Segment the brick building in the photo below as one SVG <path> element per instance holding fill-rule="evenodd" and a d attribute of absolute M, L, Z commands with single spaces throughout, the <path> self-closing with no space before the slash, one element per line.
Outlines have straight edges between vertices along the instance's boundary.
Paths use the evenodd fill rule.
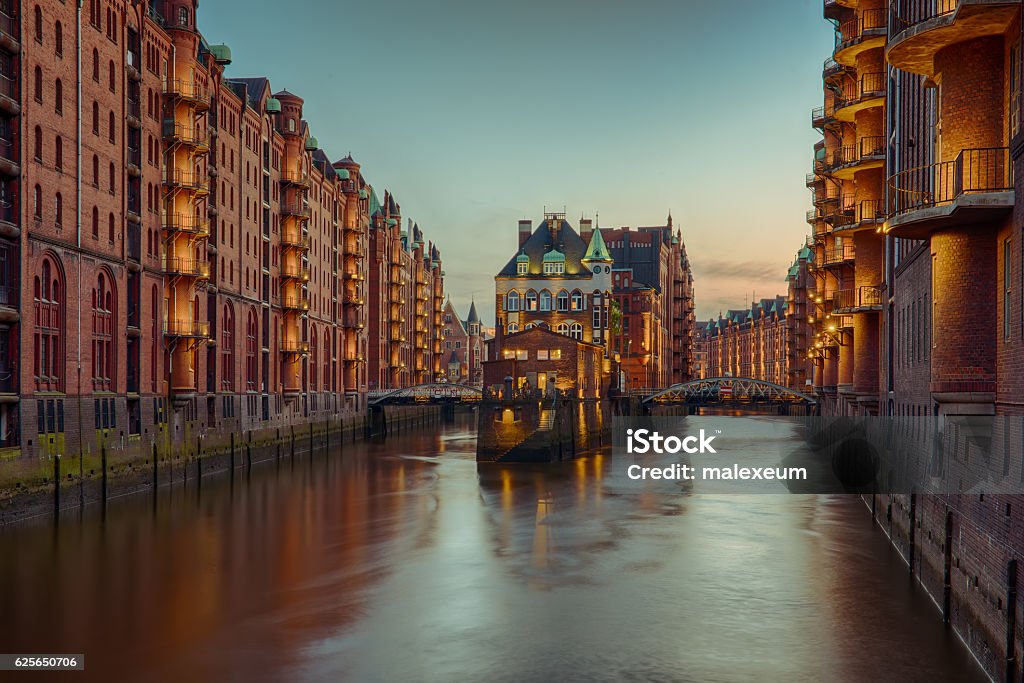
<path fill-rule="evenodd" d="M 695 324 L 693 301 L 693 278 L 681 233 L 673 228 L 673 221 L 670 214 L 665 226 L 631 228 L 599 229 L 613 259 L 613 297 L 617 305 L 620 325 L 614 330 L 611 342 L 612 352 L 619 357 L 624 386 L 629 388 L 652 387 L 666 387 L 689 380 L 693 375 L 691 364 Z M 590 228 L 589 221 L 582 221 L 580 234 L 586 238 Z"/>
<path fill-rule="evenodd" d="M 965 456 L 969 433 L 949 426 L 955 421 L 998 415 L 988 442 L 1001 452 L 1001 474 L 1020 482 L 1024 375 L 1024 219 L 1016 201 L 1024 171 L 1024 135 L 1022 128 L 1021 1 L 949 0 L 823 0 L 824 14 L 836 30 L 836 48 L 824 67 L 825 105 L 811 116 L 824 137 L 815 148 L 814 173 L 807 178 L 816 206 L 807 216 L 815 229 L 814 387 L 828 414 L 898 416 L 929 449 Z M 882 495 L 876 504 L 887 512 L 890 539 L 911 559 L 912 569 L 993 680 L 1020 677 L 1022 605 L 1018 593 L 1022 510 L 1019 496 L 918 495 Z"/>
<path fill-rule="evenodd" d="M 681 234 L 673 228 L 671 215 L 666 226 L 612 229 L 595 227 L 591 219 L 581 219 L 579 234 L 568 224 L 563 213 L 549 213 L 535 232 L 531 221 L 519 221 L 520 249 L 496 277 L 497 326 L 510 335 L 534 325 L 605 346 L 608 358 L 616 363 L 619 388 L 664 387 L 689 379 L 695 324 L 693 310 L 693 279 Z"/>
<path fill-rule="evenodd" d="M 488 342 L 490 337 L 482 326 L 474 301 L 472 302 L 466 319 L 461 319 L 453 303 L 449 299 L 443 308 L 442 329 L 443 346 L 442 351 L 442 373 L 447 381 L 475 386 L 483 386 L 483 362 L 488 360 Z"/>
<path fill-rule="evenodd" d="M 368 317 L 365 275 L 374 265 L 369 247 L 393 216 L 370 208 L 375 192 L 350 156 L 332 165 L 302 117 L 303 99 L 287 91 L 274 92 L 266 79 L 230 77 L 231 50 L 207 42 L 197 27 L 196 1 L 83 2 L 79 29 L 77 4 L 45 0 L 35 4 L 6 1 L 0 8 L 0 214 L 0 441 L 25 454 L 65 453 L 165 439 L 172 443 L 211 428 L 234 431 L 327 420 L 362 410 L 368 385 L 369 340 L 382 336 L 382 320 Z M 410 382 L 437 374 L 442 277 L 435 248 L 398 234 L 390 253 L 388 286 L 397 278 L 408 289 L 377 292 L 404 302 L 409 344 L 398 352 L 411 371 L 393 374 L 391 381 Z"/>
<path fill-rule="evenodd" d="M 499 328 L 493 340 L 489 342 L 491 358 L 483 363 L 483 386 L 494 396 L 505 390 L 507 380 L 511 377 L 512 389 L 521 395 L 529 395 L 536 391 L 545 396 L 553 396 L 556 391 L 580 399 L 599 399 L 607 396 L 609 377 L 604 346 L 555 332 L 539 326 L 534 326 L 529 329 L 504 336 Z"/>
<path fill-rule="evenodd" d="M 709 377 L 746 377 L 786 385 L 789 379 L 788 355 L 789 331 L 786 318 L 787 297 L 777 296 L 770 299 L 762 299 L 751 304 L 750 308 L 730 310 L 716 320 L 708 321 L 703 327 L 707 353 L 707 372 Z"/>

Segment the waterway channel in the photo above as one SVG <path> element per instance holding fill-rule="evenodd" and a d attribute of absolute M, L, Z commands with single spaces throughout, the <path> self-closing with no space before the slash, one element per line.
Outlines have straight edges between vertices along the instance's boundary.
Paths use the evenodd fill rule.
<path fill-rule="evenodd" d="M 6 652 L 85 653 L 85 680 L 182 681 L 523 681 L 527 680 L 800 681 L 985 681 L 963 644 L 944 627 L 931 599 L 916 586 L 859 499 L 840 495 L 694 495 L 664 482 L 628 482 L 608 453 L 545 466 L 477 466 L 473 425 L 466 416 L 438 431 L 406 432 L 381 443 L 344 444 L 339 450 L 254 467 L 230 479 L 225 475 L 163 489 L 156 504 L 143 495 L 112 502 L 105 518 L 92 509 L 55 527 L 44 520 L 0 530 L 0 639 Z"/>

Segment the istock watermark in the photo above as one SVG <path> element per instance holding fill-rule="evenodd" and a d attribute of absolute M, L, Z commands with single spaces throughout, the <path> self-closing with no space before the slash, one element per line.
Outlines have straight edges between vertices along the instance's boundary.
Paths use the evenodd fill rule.
<path fill-rule="evenodd" d="M 700 429 L 699 434 L 682 437 L 672 435 L 665 437 L 658 432 L 646 429 L 627 429 L 627 452 L 631 454 L 675 454 L 682 453 L 693 454 L 718 453 L 711 444 L 717 435 L 721 435 L 722 430 L 715 430 L 716 434 L 708 437 L 704 429 Z"/>

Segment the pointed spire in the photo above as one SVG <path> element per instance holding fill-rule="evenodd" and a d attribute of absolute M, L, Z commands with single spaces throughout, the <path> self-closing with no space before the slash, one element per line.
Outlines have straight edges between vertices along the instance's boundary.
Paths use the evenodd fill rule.
<path fill-rule="evenodd" d="M 591 261 L 597 261 L 612 262 L 613 260 L 603 238 L 600 229 L 595 227 L 591 239 L 587 252 L 581 260 L 584 262 Z"/>
<path fill-rule="evenodd" d="M 475 296 L 471 301 L 471 306 L 468 314 L 467 323 L 471 324 L 475 323 L 479 323 L 480 321 L 475 304 Z"/>

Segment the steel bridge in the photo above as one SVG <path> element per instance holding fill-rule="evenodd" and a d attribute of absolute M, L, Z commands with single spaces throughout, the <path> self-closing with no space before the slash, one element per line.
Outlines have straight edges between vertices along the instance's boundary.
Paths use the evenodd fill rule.
<path fill-rule="evenodd" d="M 753 406 L 801 406 L 808 411 L 817 410 L 817 399 L 808 395 L 775 383 L 750 378 L 736 377 L 716 377 L 695 380 L 674 385 L 642 397 L 642 405 L 647 409 L 659 405 L 682 405 L 694 407 L 715 406 L 739 408 Z"/>
<path fill-rule="evenodd" d="M 390 391 L 380 392 L 370 395 L 368 403 L 370 407 L 377 406 L 411 404 L 436 404 L 471 403 L 480 401 L 483 397 L 482 389 L 460 384 L 438 382 L 418 385 Z"/>

